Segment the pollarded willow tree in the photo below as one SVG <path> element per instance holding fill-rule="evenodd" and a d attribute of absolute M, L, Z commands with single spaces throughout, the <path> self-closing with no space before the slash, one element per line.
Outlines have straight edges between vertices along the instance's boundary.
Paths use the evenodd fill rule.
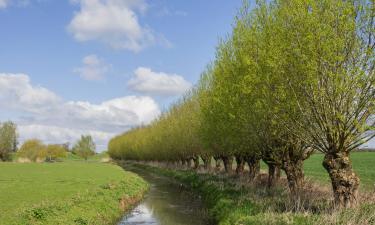
<path fill-rule="evenodd" d="M 167 162 L 175 165 L 179 163 L 186 167 L 194 162 L 194 167 L 198 169 L 200 157 L 205 161 L 205 165 L 208 170 L 209 166 L 209 161 L 211 154 L 209 150 L 204 149 L 199 133 L 199 128 L 201 124 L 199 104 L 197 96 L 197 90 L 193 89 L 177 102 L 167 111 L 149 125 L 135 128 L 111 140 L 109 144 L 109 152 L 112 157 L 120 159 L 126 158 L 132 160 L 158 161 Z"/>
<path fill-rule="evenodd" d="M 245 8 L 237 24 L 233 37 L 238 39 L 236 48 L 239 55 L 243 58 L 241 63 L 236 63 L 247 69 L 242 84 L 243 90 L 252 100 L 253 104 L 247 105 L 248 117 L 250 117 L 250 127 L 255 130 L 256 137 L 255 137 L 261 150 L 263 160 L 269 165 L 269 185 L 272 185 L 274 179 L 275 167 L 281 167 L 285 172 L 287 176 L 289 188 L 293 195 L 297 194 L 304 184 L 303 163 L 313 152 L 313 149 L 304 141 L 297 138 L 288 128 L 287 123 L 298 123 L 304 119 L 298 112 L 298 105 L 296 100 L 289 96 L 294 96 L 289 87 L 285 85 L 285 72 L 286 58 L 283 49 L 283 41 L 279 35 L 280 30 L 279 19 L 279 15 L 281 10 L 280 3 L 276 1 L 268 3 L 259 1 L 257 6 L 254 10 L 250 12 Z"/>
<path fill-rule="evenodd" d="M 275 18 L 279 28 L 275 34 L 280 40 L 282 54 L 285 58 L 284 67 L 284 86 L 289 88 L 294 95 L 289 95 L 297 104 L 298 113 L 305 119 L 295 122 L 291 121 L 286 124 L 294 135 L 301 141 L 325 154 L 323 165 L 330 175 L 336 204 L 340 207 L 350 207 L 356 204 L 359 179 L 353 170 L 350 158 L 350 152 L 374 137 L 374 121 L 371 117 L 374 113 L 375 92 L 374 87 L 375 78 L 374 69 L 374 28 L 374 22 L 375 10 L 373 1 L 359 0 L 346 1 L 338 0 L 315 1 L 283 0 L 276 2 L 278 6 L 278 12 Z"/>
<path fill-rule="evenodd" d="M 273 183 L 276 167 L 280 167 L 285 171 L 292 196 L 298 194 L 304 182 L 303 163 L 315 149 L 325 154 L 323 165 L 329 173 L 334 191 L 335 201 L 338 206 L 349 207 L 355 204 L 359 180 L 353 171 L 349 157 L 350 152 L 374 136 L 374 103 L 375 99 L 374 86 L 374 2 L 366 0 L 326 0 L 322 1 L 308 0 L 257 1 L 255 9 L 250 10 L 246 2 L 236 18 L 232 33 L 219 45 L 215 59 L 203 74 L 197 87 L 178 102 L 150 125 L 134 129 L 112 140 L 109 147 L 110 154 L 119 158 L 142 160 L 183 161 L 195 159 L 197 166 L 199 157 L 208 162 L 212 155 L 215 159 L 222 159 L 228 173 L 231 169 L 231 159 L 236 158 L 238 166 L 236 171 L 241 174 L 245 160 L 248 164 L 253 178 L 259 167 L 259 160 L 263 159 L 269 165 L 269 186 Z"/>

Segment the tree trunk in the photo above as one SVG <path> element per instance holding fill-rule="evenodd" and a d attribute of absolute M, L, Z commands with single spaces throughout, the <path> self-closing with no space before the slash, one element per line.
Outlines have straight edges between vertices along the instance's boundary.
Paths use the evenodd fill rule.
<path fill-rule="evenodd" d="M 245 162 L 244 158 L 241 156 L 237 156 L 235 157 L 236 159 L 236 164 L 237 162 L 236 169 L 236 174 L 239 175 L 243 173 L 244 172 Z"/>
<path fill-rule="evenodd" d="M 276 178 L 275 179 L 276 171 L 276 166 L 273 164 L 267 164 L 268 166 L 268 185 L 267 183 L 268 188 L 273 187 L 275 186 Z"/>
<path fill-rule="evenodd" d="M 181 160 L 182 164 L 181 162 L 182 166 L 182 169 L 186 169 L 187 165 L 188 164 L 186 159 Z"/>
<path fill-rule="evenodd" d="M 275 180 L 278 181 L 280 179 L 281 175 L 281 171 L 280 166 L 276 165 L 275 166 Z"/>
<path fill-rule="evenodd" d="M 188 160 L 188 169 L 191 169 L 193 166 L 193 160 L 194 159 L 190 158 Z"/>
<path fill-rule="evenodd" d="M 300 194 L 300 190 L 303 188 L 304 182 L 303 161 L 302 159 L 299 159 L 295 161 L 289 160 L 284 162 L 283 165 L 283 169 L 285 172 L 287 177 L 289 189 L 292 197 L 298 196 Z"/>
<path fill-rule="evenodd" d="M 196 171 L 199 167 L 199 156 L 197 156 L 193 158 L 194 164 L 194 168 Z"/>
<path fill-rule="evenodd" d="M 232 169 L 233 159 L 232 157 L 223 156 L 222 158 L 224 165 L 225 171 L 228 173 L 232 173 Z"/>
<path fill-rule="evenodd" d="M 206 171 L 210 171 L 211 169 L 211 156 L 203 156 L 202 159 L 204 162 L 204 167 Z"/>
<path fill-rule="evenodd" d="M 360 180 L 353 170 L 351 161 L 348 152 L 341 152 L 339 153 L 327 153 L 324 158 L 323 165 L 329 174 L 331 181 L 334 194 L 335 204 L 337 207 L 346 208 L 354 207 L 357 203 L 357 201 L 359 184 Z"/>
<path fill-rule="evenodd" d="M 249 168 L 249 174 L 250 180 L 254 180 L 258 175 L 260 171 L 260 160 L 255 157 L 247 157 L 246 160 L 248 164 Z"/>
<path fill-rule="evenodd" d="M 216 171 L 220 171 L 221 169 L 221 163 L 220 162 L 221 158 L 219 157 L 214 157 L 215 163 L 215 169 Z"/>

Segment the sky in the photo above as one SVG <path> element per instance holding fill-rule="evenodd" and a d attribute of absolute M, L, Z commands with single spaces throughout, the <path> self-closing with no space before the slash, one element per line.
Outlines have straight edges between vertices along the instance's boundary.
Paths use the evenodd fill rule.
<path fill-rule="evenodd" d="M 48 143 L 74 143 L 83 133 L 92 135 L 99 151 L 105 150 L 110 138 L 135 126 L 148 123 L 154 119 L 173 102 L 198 81 L 200 74 L 215 55 L 215 49 L 219 40 L 230 32 L 233 19 L 241 5 L 241 0 L 218 0 L 212 1 L 188 0 L 9 0 L 0 0 L 0 121 L 12 120 L 17 123 L 21 143 L 27 139 L 36 138 Z"/>
<path fill-rule="evenodd" d="M 242 0 L 95 0 L 0 0 L 0 121 L 12 120 L 17 123 L 21 143 L 26 139 L 37 138 L 46 143 L 74 143 L 83 135 L 92 135 L 97 145 L 97 151 L 105 151 L 108 142 L 112 137 L 133 127 L 149 123 L 164 111 L 196 83 L 206 66 L 215 57 L 215 49 L 220 39 L 225 37 L 231 32 L 231 24 L 238 10 L 241 6 Z M 375 146 L 375 140 L 365 146 Z"/>

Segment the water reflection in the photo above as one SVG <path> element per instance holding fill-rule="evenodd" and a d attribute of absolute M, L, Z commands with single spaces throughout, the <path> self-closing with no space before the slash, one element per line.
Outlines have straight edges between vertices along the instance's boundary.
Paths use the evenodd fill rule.
<path fill-rule="evenodd" d="M 150 190 L 141 204 L 140 204 L 126 216 L 122 220 L 118 225 L 138 225 L 140 224 L 147 225 L 206 225 L 210 224 L 206 211 L 203 206 L 201 200 L 182 188 L 179 184 L 168 178 L 155 175 L 141 169 L 126 166 L 125 168 L 138 174 L 151 184 Z"/>

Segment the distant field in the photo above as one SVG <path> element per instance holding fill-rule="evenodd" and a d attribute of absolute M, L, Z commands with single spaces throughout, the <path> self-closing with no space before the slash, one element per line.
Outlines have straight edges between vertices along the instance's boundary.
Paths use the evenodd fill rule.
<path fill-rule="evenodd" d="M 361 188 L 368 190 L 375 189 L 375 152 L 351 152 L 351 158 L 353 165 L 354 170 L 360 178 L 361 182 Z M 323 184 L 330 184 L 328 172 L 323 168 L 322 163 L 324 155 L 317 152 L 304 162 L 304 168 L 305 176 L 310 180 L 319 182 Z M 266 166 L 262 161 L 262 169 L 266 170 Z"/>
<path fill-rule="evenodd" d="M 361 182 L 361 187 L 368 189 L 375 189 L 375 152 L 352 152 L 351 155 L 354 170 L 360 178 Z M 323 154 L 313 154 L 309 159 L 305 161 L 304 168 L 305 166 L 305 175 L 313 180 L 315 180 L 328 183 L 329 179 L 328 174 L 322 165 L 323 158 Z"/>
<path fill-rule="evenodd" d="M 84 162 L 69 161 L 57 163 L 0 163 L 0 224 L 17 224 L 16 219 L 22 219 L 22 221 L 35 221 L 30 224 L 60 224 L 56 219 L 60 219 L 61 224 L 72 224 L 75 217 L 84 224 L 89 221 L 87 218 L 95 219 L 95 215 L 102 213 L 106 213 L 113 218 L 119 215 L 119 199 L 122 196 L 135 197 L 144 191 L 147 186 L 139 177 L 131 173 L 123 171 L 120 167 L 114 165 L 95 162 Z M 80 214 L 79 207 L 80 203 L 82 208 L 88 208 Z M 103 218 L 103 224 L 105 224 L 107 218 Z M 98 219 L 96 224 L 101 224 Z M 28 209 L 35 209 L 33 212 Z"/>

